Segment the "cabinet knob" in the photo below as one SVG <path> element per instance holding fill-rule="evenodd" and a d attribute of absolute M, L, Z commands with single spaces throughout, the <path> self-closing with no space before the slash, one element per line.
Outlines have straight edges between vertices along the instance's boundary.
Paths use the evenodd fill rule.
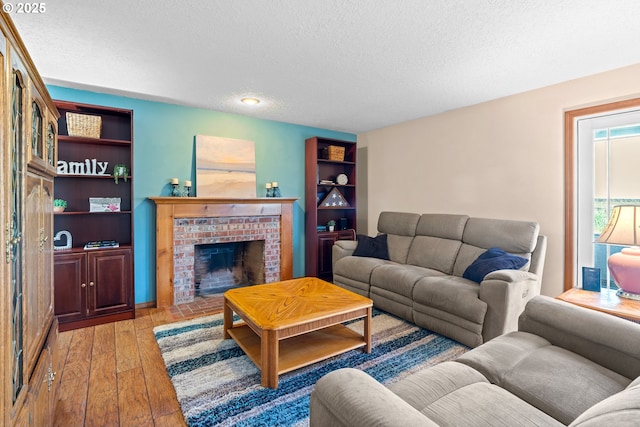
<path fill-rule="evenodd" d="M 92 287 L 96 284 L 92 281 L 90 283 L 89 281 L 89 286 Z"/>
<path fill-rule="evenodd" d="M 83 282 L 81 285 L 82 288 L 85 288 L 86 286 L 85 282 L 84 284 Z"/>

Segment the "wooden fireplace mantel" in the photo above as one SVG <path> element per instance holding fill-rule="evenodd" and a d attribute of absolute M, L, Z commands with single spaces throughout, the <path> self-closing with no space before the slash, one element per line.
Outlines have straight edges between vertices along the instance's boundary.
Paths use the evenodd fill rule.
<path fill-rule="evenodd" d="M 280 252 L 280 280 L 287 280 L 293 277 L 293 204 L 298 198 L 259 198 L 243 199 L 188 197 L 149 197 L 156 204 L 156 307 L 172 306 L 174 302 L 174 219 L 181 218 L 231 217 L 236 216 L 280 216 L 280 239 L 281 243 Z"/>

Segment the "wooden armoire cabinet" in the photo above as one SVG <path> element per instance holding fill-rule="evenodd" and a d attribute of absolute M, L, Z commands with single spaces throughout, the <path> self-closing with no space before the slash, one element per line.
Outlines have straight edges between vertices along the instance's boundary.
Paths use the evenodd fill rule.
<path fill-rule="evenodd" d="M 0 151 L 2 162 L 0 169 L 2 190 L 0 197 L 0 222 L 2 226 L 0 241 L 2 250 L 0 300 L 0 423 L 4 426 L 45 426 L 52 425 L 59 379 L 57 375 L 61 363 L 56 346 L 58 329 L 54 314 L 53 285 L 53 214 L 54 180 L 57 162 L 57 123 L 58 113 L 13 24 L 5 13 L 0 15 L 0 59 L 2 63 L 0 83 Z"/>

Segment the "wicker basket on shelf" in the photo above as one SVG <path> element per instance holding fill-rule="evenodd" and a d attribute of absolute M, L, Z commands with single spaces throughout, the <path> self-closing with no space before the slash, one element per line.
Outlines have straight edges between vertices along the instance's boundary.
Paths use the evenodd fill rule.
<path fill-rule="evenodd" d="M 345 147 L 337 146 L 330 145 L 329 147 L 328 145 L 328 158 L 329 160 L 340 161 L 344 161 L 345 153 Z"/>
<path fill-rule="evenodd" d="M 87 137 L 92 138 L 100 138 L 101 134 L 101 116 L 81 114 L 67 112 L 66 114 L 68 135 L 71 136 Z"/>

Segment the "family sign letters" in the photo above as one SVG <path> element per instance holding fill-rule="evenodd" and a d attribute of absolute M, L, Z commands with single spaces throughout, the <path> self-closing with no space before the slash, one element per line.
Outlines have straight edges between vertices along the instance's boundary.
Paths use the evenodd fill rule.
<path fill-rule="evenodd" d="M 57 167 L 57 173 L 63 175 L 109 175 L 106 171 L 109 162 L 103 161 L 97 161 L 97 159 L 88 159 L 88 158 L 81 162 L 58 160 Z"/>

